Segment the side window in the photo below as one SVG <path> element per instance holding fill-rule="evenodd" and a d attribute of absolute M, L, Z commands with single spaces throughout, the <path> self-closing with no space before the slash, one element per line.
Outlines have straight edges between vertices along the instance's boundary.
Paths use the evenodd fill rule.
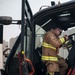
<path fill-rule="evenodd" d="M 53 25 L 50 25 L 48 26 L 48 24 L 52 24 L 53 23 L 52 18 L 49 18 L 49 19 L 41 23 L 38 23 L 42 21 L 37 22 L 35 30 L 36 30 L 35 34 L 36 34 L 35 47 L 35 49 L 39 47 L 41 47 L 42 41 L 43 41 L 43 37 L 47 30 L 49 29 L 49 31 L 52 26 Z M 39 17 L 39 19 L 40 19 L 40 18 Z M 46 26 L 46 25 L 47 25 L 47 26 Z"/>
<path fill-rule="evenodd" d="M 41 26 L 36 25 L 36 31 L 35 35 L 36 33 L 35 44 L 35 49 L 39 47 L 41 47 L 41 46 L 43 39 L 43 35 L 45 34 L 45 30 L 40 27 Z"/>

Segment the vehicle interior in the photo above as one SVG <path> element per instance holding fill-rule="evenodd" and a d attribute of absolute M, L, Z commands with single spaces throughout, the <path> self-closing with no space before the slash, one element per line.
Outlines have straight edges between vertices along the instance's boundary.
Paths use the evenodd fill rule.
<path fill-rule="evenodd" d="M 41 72 L 42 75 L 46 75 L 46 68 L 44 64 L 43 64 L 41 60 L 42 46 L 41 47 L 42 44 L 43 36 L 45 33 L 46 32 L 50 30 L 52 26 L 52 25 L 56 25 L 64 30 L 64 32 L 65 34 L 65 31 L 69 31 L 69 28 L 75 27 L 75 18 L 74 20 L 75 16 L 75 13 L 74 15 L 75 11 L 74 8 L 75 10 L 75 8 L 73 3 L 75 3 L 75 2 L 69 2 L 67 3 L 61 4 L 54 6 L 53 6 L 49 8 L 44 9 L 39 12 L 37 12 L 34 16 L 34 21 L 36 28 L 36 36 L 35 41 L 39 43 L 37 45 L 37 43 L 34 44 L 38 46 L 35 46 L 35 54 L 33 58 L 34 58 L 35 65 L 34 63 L 35 67 L 34 65 L 36 71 L 36 75 L 39 75 Z M 65 59 L 65 61 L 68 57 L 68 63 L 70 66 L 71 67 L 73 65 L 72 62 L 69 61 L 73 61 L 72 58 L 73 60 L 75 56 L 73 55 L 72 57 L 72 53 L 74 50 L 74 48 L 71 49 L 71 46 L 70 49 L 71 51 L 70 52 L 68 51 L 69 49 L 67 49 L 68 53 L 68 54 Z M 68 35 L 70 35 L 74 33 L 75 31 L 71 31 L 73 32 L 70 34 L 68 32 Z M 75 38 L 75 35 L 73 35 L 74 36 Z M 39 42 L 38 41 L 39 39 Z"/>
<path fill-rule="evenodd" d="M 21 73 L 22 73 L 20 64 L 22 59 L 20 55 L 22 48 L 21 50 L 22 44 L 24 48 L 24 50 L 26 57 L 32 61 L 35 71 L 34 75 L 46 75 L 46 66 L 42 63 L 41 59 L 42 49 L 41 43 L 42 45 L 43 36 L 46 32 L 50 30 L 53 24 L 58 25 L 58 27 L 60 27 L 65 31 L 63 32 L 68 31 L 69 28 L 74 27 L 75 27 L 75 0 L 74 2 L 72 1 L 70 2 L 69 2 L 57 5 L 47 8 L 43 9 L 35 14 L 33 15 L 31 14 L 31 10 L 30 10 L 28 2 L 25 4 L 28 6 L 23 9 L 27 11 L 23 14 L 27 17 L 26 21 L 26 25 L 24 31 L 25 33 L 23 34 L 23 38 L 22 40 L 22 36 L 21 34 L 23 33 L 20 34 L 15 43 L 9 55 L 5 64 L 5 75 L 21 75 Z M 72 36 L 74 36 L 75 37 L 73 33 L 75 33 L 73 30 Z M 73 55 L 74 56 L 73 58 L 74 60 L 75 56 L 73 53 Z M 22 43 L 21 43 L 23 40 L 23 45 Z M 73 47 L 72 50 L 74 51 Z M 69 57 L 69 52 L 68 55 Z M 72 54 L 70 54 L 71 55 L 72 57 Z M 23 73 L 25 72 L 24 70 Z M 69 35 L 71 35 L 70 33 Z M 75 40 L 74 38 L 73 40 Z M 26 73 L 25 75 L 27 75 Z M 29 16 L 31 17 L 28 17 Z"/>

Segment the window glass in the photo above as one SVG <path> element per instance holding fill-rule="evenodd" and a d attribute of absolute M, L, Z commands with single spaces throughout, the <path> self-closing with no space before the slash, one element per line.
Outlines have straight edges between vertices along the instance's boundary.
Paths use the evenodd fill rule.
<path fill-rule="evenodd" d="M 45 35 L 45 30 L 38 25 L 36 25 L 36 31 L 35 35 L 36 33 L 35 44 L 35 50 L 37 47 L 41 47 L 42 42 L 43 38 L 44 33 Z"/>

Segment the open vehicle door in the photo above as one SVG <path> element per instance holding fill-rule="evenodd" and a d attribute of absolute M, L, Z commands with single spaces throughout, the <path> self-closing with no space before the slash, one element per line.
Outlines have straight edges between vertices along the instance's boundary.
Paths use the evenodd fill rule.
<path fill-rule="evenodd" d="M 16 41 L 12 49 L 11 50 L 11 51 L 7 59 L 4 67 L 5 69 L 2 73 L 1 75 L 29 75 L 28 72 L 28 68 L 26 68 L 24 67 L 28 65 L 27 64 L 25 60 L 26 65 L 25 63 L 23 67 L 22 64 L 24 60 L 24 54 L 28 59 L 29 57 L 32 62 L 33 58 L 33 51 L 32 53 L 34 46 L 33 48 L 34 42 L 34 26 L 33 19 L 33 15 L 28 2 L 27 0 L 22 0 L 22 13 L 21 20 L 17 22 L 17 24 L 21 24 L 21 32 Z M 32 43 L 33 41 L 33 45 Z"/>

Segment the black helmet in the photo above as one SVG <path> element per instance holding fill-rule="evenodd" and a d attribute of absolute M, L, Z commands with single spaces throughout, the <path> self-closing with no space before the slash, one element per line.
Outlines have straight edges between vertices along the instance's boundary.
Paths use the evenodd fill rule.
<path fill-rule="evenodd" d="M 53 22 L 50 26 L 50 30 L 51 29 L 59 28 L 63 30 L 63 27 L 60 25 L 58 25 L 54 23 Z"/>

